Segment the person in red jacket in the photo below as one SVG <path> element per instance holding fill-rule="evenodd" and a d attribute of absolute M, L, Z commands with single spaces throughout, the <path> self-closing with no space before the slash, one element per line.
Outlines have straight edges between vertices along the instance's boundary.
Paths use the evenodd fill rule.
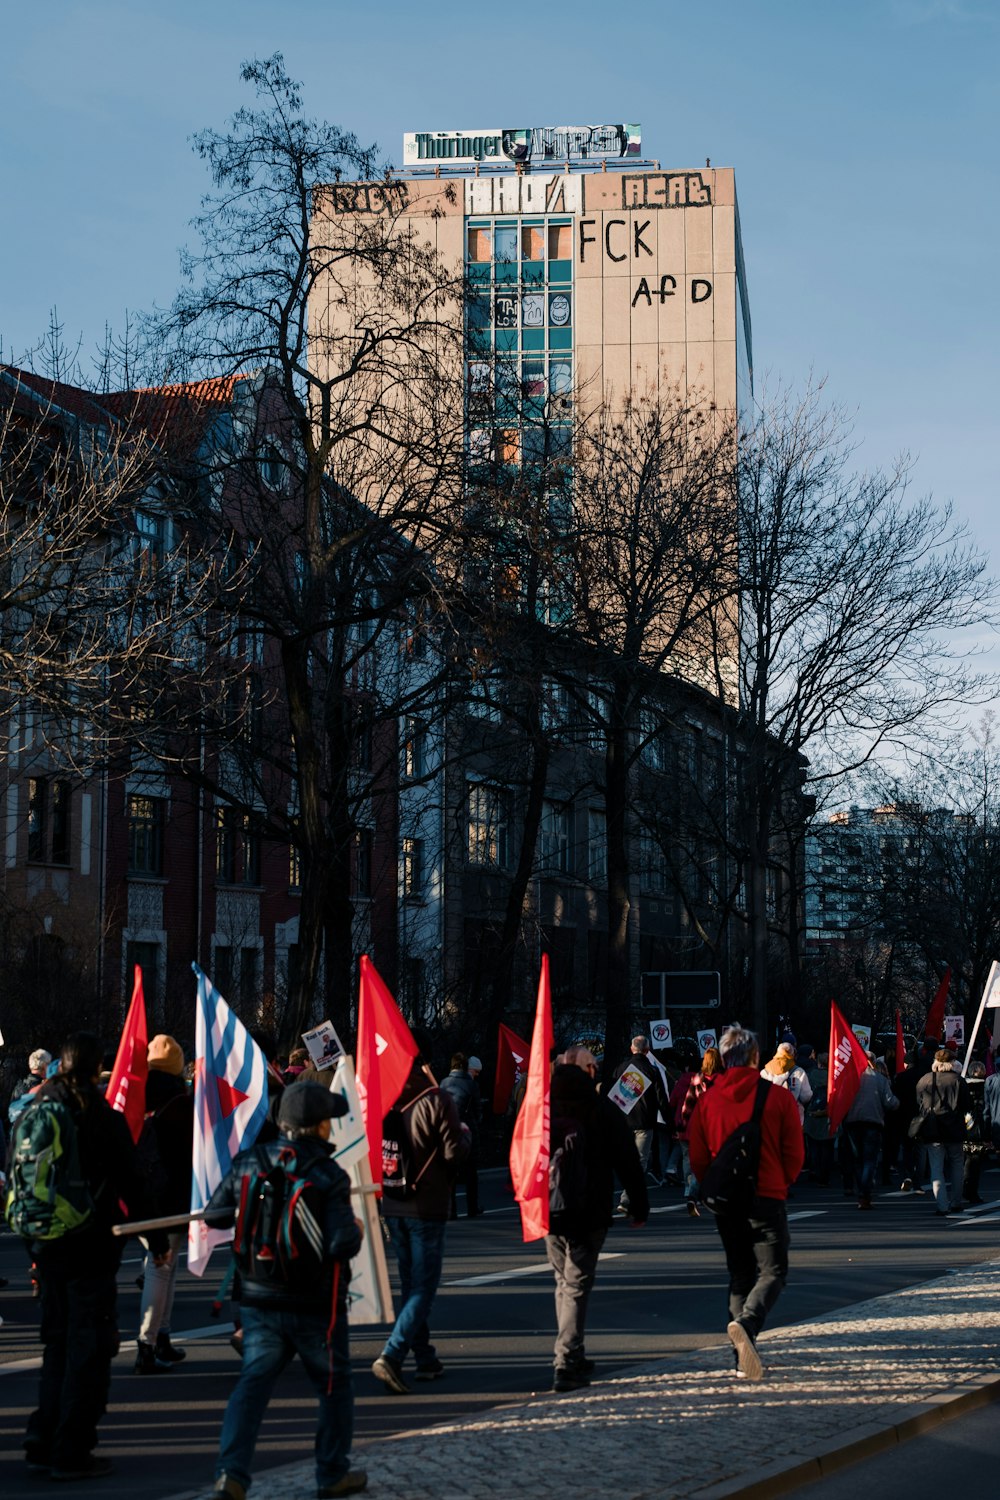
<path fill-rule="evenodd" d="M 761 1118 L 761 1146 L 756 1199 L 750 1215 L 718 1215 L 716 1220 L 729 1271 L 729 1320 L 726 1332 L 735 1350 L 737 1375 L 759 1381 L 763 1371 L 755 1340 L 787 1280 L 789 1239 L 786 1205 L 788 1189 L 801 1171 L 804 1159 L 803 1133 L 796 1101 L 787 1090 L 769 1087 Z M 720 1037 L 719 1046 L 725 1071 L 696 1104 L 689 1123 L 689 1147 L 692 1170 L 700 1181 L 731 1132 L 752 1117 L 759 1079 L 760 1053 L 756 1034 L 733 1026 Z"/>

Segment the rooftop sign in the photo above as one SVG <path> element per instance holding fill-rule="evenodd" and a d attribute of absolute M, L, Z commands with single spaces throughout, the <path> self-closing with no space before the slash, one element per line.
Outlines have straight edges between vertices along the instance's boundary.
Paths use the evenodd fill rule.
<path fill-rule="evenodd" d="M 446 161 L 453 163 L 492 163 L 497 165 L 536 162 L 545 163 L 639 157 L 641 142 L 641 127 L 635 123 L 613 125 L 500 128 L 403 134 L 403 166 Z"/>

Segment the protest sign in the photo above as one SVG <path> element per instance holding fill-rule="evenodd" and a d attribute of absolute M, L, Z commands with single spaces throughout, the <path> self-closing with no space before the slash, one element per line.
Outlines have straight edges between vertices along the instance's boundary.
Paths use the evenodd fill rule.
<path fill-rule="evenodd" d="M 668 1049 L 672 1047 L 672 1027 L 669 1019 L 664 1018 L 652 1022 L 650 1028 L 651 1044 L 653 1048 L 662 1049 Z"/>
<path fill-rule="evenodd" d="M 607 1096 L 626 1114 L 630 1112 L 642 1096 L 652 1085 L 652 1081 L 636 1067 L 628 1066 L 607 1092 Z"/>
<path fill-rule="evenodd" d="M 717 1034 L 715 1029 L 707 1029 L 697 1032 L 697 1041 L 701 1055 L 703 1056 L 709 1047 L 714 1048 L 717 1046 Z"/>
<path fill-rule="evenodd" d="M 344 1049 L 330 1020 L 325 1020 L 317 1027 L 301 1035 L 308 1050 L 313 1066 L 318 1069 L 333 1067 L 344 1054 Z"/>

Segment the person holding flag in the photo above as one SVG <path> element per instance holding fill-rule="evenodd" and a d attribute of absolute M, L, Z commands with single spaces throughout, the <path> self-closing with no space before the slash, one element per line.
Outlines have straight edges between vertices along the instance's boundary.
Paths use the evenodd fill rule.
<path fill-rule="evenodd" d="M 145 1086 L 146 1117 L 138 1143 L 140 1161 L 150 1172 L 157 1213 L 164 1216 L 181 1216 L 187 1213 L 190 1198 L 193 1151 L 193 1097 L 184 1079 L 185 1058 L 181 1046 L 173 1037 L 160 1033 L 148 1044 L 148 1074 Z M 159 1262 L 147 1252 L 143 1282 L 134 1373 L 144 1375 L 168 1371 L 185 1358 L 185 1352 L 171 1344 L 170 1329 L 179 1260 L 186 1237 L 185 1229 L 170 1230 L 168 1256 Z"/>
<path fill-rule="evenodd" d="M 394 1327 L 371 1369 L 391 1394 L 409 1394 L 410 1388 L 403 1375 L 404 1362 L 412 1350 L 418 1380 L 434 1380 L 445 1372 L 430 1341 L 429 1314 L 440 1280 L 453 1181 L 468 1149 L 468 1131 L 463 1131 L 454 1100 L 439 1088 L 428 1063 L 385 984 L 367 957 L 362 957 L 358 1029 L 358 1080 L 374 1179 L 382 1187 L 382 1211 L 393 1244 L 400 1276 L 400 1308 Z"/>

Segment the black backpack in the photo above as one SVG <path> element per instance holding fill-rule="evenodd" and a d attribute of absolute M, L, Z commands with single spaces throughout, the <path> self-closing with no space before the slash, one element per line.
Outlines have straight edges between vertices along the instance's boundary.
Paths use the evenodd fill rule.
<path fill-rule="evenodd" d="M 549 1164 L 549 1192 L 550 1222 L 555 1223 L 557 1219 L 569 1222 L 575 1220 L 586 1207 L 588 1182 L 588 1147 L 586 1127 L 582 1121 L 568 1117 L 555 1117 L 551 1124 L 551 1148 Z"/>
<path fill-rule="evenodd" d="M 418 1167 L 415 1161 L 405 1116 L 417 1101 L 433 1090 L 427 1089 L 403 1106 L 394 1106 L 384 1118 L 382 1141 L 382 1196 L 391 1201 L 404 1201 L 414 1196 L 421 1179 L 438 1152 L 437 1146 L 424 1163 Z"/>
<path fill-rule="evenodd" d="M 324 1238 L 326 1190 L 301 1171 L 293 1147 L 283 1147 L 276 1162 L 269 1167 L 263 1162 L 243 1178 L 233 1246 L 235 1262 L 244 1279 L 282 1291 L 306 1296 L 319 1290 L 327 1267 Z"/>
<path fill-rule="evenodd" d="M 700 1185 L 700 1201 L 714 1214 L 722 1216 L 746 1216 L 751 1214 L 756 1197 L 761 1145 L 761 1117 L 772 1084 L 762 1077 L 758 1082 L 753 1111 L 749 1119 L 737 1126 L 725 1140 L 707 1169 Z"/>

